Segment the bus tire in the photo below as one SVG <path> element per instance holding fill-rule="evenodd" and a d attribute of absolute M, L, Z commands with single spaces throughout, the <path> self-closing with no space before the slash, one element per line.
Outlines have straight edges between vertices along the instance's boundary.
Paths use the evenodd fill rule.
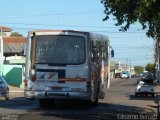
<path fill-rule="evenodd" d="M 104 99 L 105 97 L 105 92 L 101 91 L 99 95 L 99 97 L 100 99 Z"/>
<path fill-rule="evenodd" d="M 97 106 L 98 102 L 98 99 L 97 99 L 94 101 L 90 100 L 86 101 L 89 106 L 94 106 L 92 107 Z"/>
<path fill-rule="evenodd" d="M 154 99 L 155 96 L 153 92 L 151 95 Z"/>
<path fill-rule="evenodd" d="M 50 106 L 54 106 L 55 102 L 55 99 L 49 99 L 47 100 L 49 105 Z"/>
<path fill-rule="evenodd" d="M 91 106 L 97 106 L 98 105 L 99 97 L 98 95 L 97 95 L 94 102 L 92 100 L 91 102 Z"/>
<path fill-rule="evenodd" d="M 39 104 L 42 108 L 43 107 L 47 106 L 47 102 L 48 103 L 46 99 L 39 99 Z"/>
<path fill-rule="evenodd" d="M 95 96 L 94 101 L 90 101 L 91 106 L 97 106 L 99 99 L 99 90 L 100 92 L 99 88 L 99 84 L 98 87 L 96 91 L 96 95 Z"/>
<path fill-rule="evenodd" d="M 99 99 L 98 98 L 100 97 L 96 96 L 96 100 L 92 103 L 92 106 L 97 106 L 98 104 Z"/>

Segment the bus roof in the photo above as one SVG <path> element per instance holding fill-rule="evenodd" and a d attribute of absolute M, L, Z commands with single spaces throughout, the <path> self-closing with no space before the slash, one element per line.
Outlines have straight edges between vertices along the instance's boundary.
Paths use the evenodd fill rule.
<path fill-rule="evenodd" d="M 63 34 L 61 33 L 66 33 L 66 32 L 70 33 L 79 34 L 85 34 L 83 35 L 90 34 L 88 35 L 92 38 L 90 39 L 96 39 L 97 38 L 98 39 L 109 40 L 108 36 L 102 34 L 91 32 L 84 31 L 70 30 L 32 30 L 34 31 L 29 31 L 29 35 L 32 35 L 34 32 L 39 35 L 47 34 L 58 33 L 56 34 L 60 33 Z"/>
<path fill-rule="evenodd" d="M 33 32 L 40 33 L 46 33 L 51 32 L 49 33 L 58 32 L 68 32 L 81 33 L 89 33 L 84 31 L 68 30 L 32 30 L 34 31 L 29 31 L 29 34 L 33 34 Z"/>

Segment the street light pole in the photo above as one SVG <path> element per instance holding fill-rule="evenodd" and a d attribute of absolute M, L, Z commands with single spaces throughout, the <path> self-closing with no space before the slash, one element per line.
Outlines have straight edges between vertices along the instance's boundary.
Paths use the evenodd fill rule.
<path fill-rule="evenodd" d="M 3 40 L 1 35 L 0 37 L 0 78 L 2 76 L 3 66 Z"/>
<path fill-rule="evenodd" d="M 0 78 L 2 76 L 3 70 L 3 44 L 2 31 L 2 27 L 1 25 L 1 30 L 0 43 Z"/>

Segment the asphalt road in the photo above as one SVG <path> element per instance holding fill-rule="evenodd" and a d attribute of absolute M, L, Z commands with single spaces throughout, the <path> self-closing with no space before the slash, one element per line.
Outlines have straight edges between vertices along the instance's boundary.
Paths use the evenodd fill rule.
<path fill-rule="evenodd" d="M 155 99 L 150 96 L 140 96 L 136 97 L 134 96 L 134 92 L 136 85 L 136 79 L 113 79 L 111 82 L 111 88 L 107 90 L 106 89 L 107 94 L 106 98 L 104 100 L 100 100 L 98 105 L 94 107 L 89 106 L 85 103 L 81 101 L 56 101 L 55 105 L 51 105 L 45 108 L 41 108 L 39 105 L 37 100 L 33 100 L 35 101 L 25 99 L 23 96 L 11 96 L 11 99 L 7 101 L 1 100 L 0 101 L 0 119 L 3 120 L 57 120 L 110 120 L 108 119 L 115 120 L 138 120 L 136 119 L 145 120 L 154 120 L 157 118 L 156 111 L 156 103 L 155 105 L 154 100 Z"/>

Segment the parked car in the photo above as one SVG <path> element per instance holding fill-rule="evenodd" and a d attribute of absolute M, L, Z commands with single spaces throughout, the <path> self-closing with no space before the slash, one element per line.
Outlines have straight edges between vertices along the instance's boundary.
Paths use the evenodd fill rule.
<path fill-rule="evenodd" d="M 121 73 L 115 73 L 115 78 L 121 78 Z"/>
<path fill-rule="evenodd" d="M 131 78 L 140 78 L 140 76 L 138 75 L 132 75 Z"/>
<path fill-rule="evenodd" d="M 143 81 L 140 81 L 137 86 L 135 92 L 135 96 L 142 95 L 152 95 L 150 96 L 154 97 L 154 91 L 155 93 L 154 85 L 152 84 L 147 83 Z"/>
<path fill-rule="evenodd" d="M 123 72 L 121 76 L 121 79 L 126 78 L 128 78 L 128 76 L 126 72 Z"/>
<path fill-rule="evenodd" d="M 9 88 L 7 83 L 5 79 L 1 76 L 0 77 L 0 97 L 4 97 L 6 101 L 7 100 L 9 99 Z"/>
<path fill-rule="evenodd" d="M 154 78 L 153 74 L 149 72 L 144 72 L 146 73 L 143 73 L 139 80 L 137 82 L 137 86 L 135 92 L 135 96 L 140 95 L 150 95 L 148 94 L 152 95 L 153 98 L 154 96 L 154 91 L 155 93 L 154 84 Z"/>

